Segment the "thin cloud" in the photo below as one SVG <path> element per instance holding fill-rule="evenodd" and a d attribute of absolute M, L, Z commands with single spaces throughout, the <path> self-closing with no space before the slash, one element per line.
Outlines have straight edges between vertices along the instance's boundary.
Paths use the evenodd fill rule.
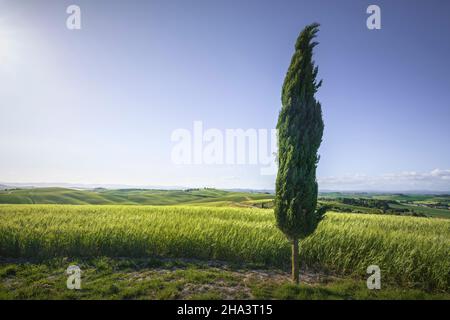
<path fill-rule="evenodd" d="M 360 174 L 323 177 L 318 179 L 321 189 L 335 189 L 358 190 L 367 189 L 390 190 L 411 190 L 450 191 L 450 170 L 448 169 L 443 170 L 439 169 L 435 169 L 429 172 L 406 171 L 398 173 L 389 173 L 378 176 L 371 176 Z"/>

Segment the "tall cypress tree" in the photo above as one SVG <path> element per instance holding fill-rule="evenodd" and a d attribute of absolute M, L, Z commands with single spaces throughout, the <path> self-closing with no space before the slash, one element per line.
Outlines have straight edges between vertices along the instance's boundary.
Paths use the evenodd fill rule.
<path fill-rule="evenodd" d="M 323 82 L 315 80 L 319 70 L 312 59 L 313 49 L 318 43 L 314 41 L 320 24 L 315 23 L 305 27 L 299 36 L 295 45 L 295 51 L 282 88 L 282 108 L 280 112 L 277 125 L 278 133 L 278 172 L 276 182 L 275 213 L 277 225 L 285 234 L 292 243 L 292 278 L 295 283 L 299 283 L 299 250 L 298 241 L 313 233 L 325 212 L 324 208 L 316 209 L 317 204 L 318 188 L 316 177 L 316 169 L 319 159 L 318 150 L 322 140 L 324 125 L 322 118 L 321 104 L 313 97 Z"/>

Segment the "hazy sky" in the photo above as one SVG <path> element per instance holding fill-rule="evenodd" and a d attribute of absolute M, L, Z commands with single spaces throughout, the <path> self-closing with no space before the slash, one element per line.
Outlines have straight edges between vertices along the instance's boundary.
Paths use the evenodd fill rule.
<path fill-rule="evenodd" d="M 0 0 L 0 182 L 56 182 L 106 184 L 273 188 L 275 175 L 261 175 L 260 165 L 173 164 L 171 153 L 176 143 L 170 140 L 175 129 L 184 128 L 193 133 L 194 121 L 202 121 L 204 129 L 271 129 L 275 127 L 280 105 L 280 91 L 298 33 L 307 24 L 316 21 L 322 24 L 314 57 L 324 83 L 317 96 L 323 107 L 325 129 L 318 172 L 321 189 L 355 189 L 406 190 L 415 189 L 450 190 L 450 61 L 450 1 L 319 1 L 193 0 L 165 1 Z M 375 3 L 381 7 L 381 31 L 366 28 L 367 6 Z M 68 30 L 66 7 L 76 3 L 81 9 L 81 30 Z"/>

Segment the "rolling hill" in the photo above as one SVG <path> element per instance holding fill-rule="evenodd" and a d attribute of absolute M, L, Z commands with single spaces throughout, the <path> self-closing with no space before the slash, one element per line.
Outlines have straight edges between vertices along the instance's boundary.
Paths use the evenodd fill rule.
<path fill-rule="evenodd" d="M 28 189 L 13 189 L 0 191 L 0 204 L 70 204 L 74 205 L 91 204 L 103 205 L 110 204 L 149 205 L 164 205 L 187 204 L 197 205 L 200 204 L 207 204 L 213 206 L 241 206 L 240 203 L 247 201 L 266 199 L 272 199 L 273 195 L 264 193 L 236 192 L 211 189 L 164 190 L 132 189 L 123 189 L 113 190 L 105 189 L 79 190 L 64 188 L 32 188 Z"/>
<path fill-rule="evenodd" d="M 267 192 L 259 192 L 210 189 L 212 188 L 176 190 L 150 189 L 75 189 L 56 187 L 46 188 L 20 188 L 0 190 L 0 204 L 59 204 L 82 205 L 178 205 L 228 207 L 245 207 L 272 208 L 274 195 Z M 446 218 L 450 218 L 450 196 L 446 195 L 405 194 L 349 193 L 331 192 L 333 193 L 320 193 L 319 202 L 334 211 L 359 213 L 411 215 Z M 385 204 L 385 211 L 379 208 Z"/>

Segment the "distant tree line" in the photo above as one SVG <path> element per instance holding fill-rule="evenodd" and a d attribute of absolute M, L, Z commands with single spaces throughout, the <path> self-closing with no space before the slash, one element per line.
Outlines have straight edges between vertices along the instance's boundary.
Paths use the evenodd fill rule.
<path fill-rule="evenodd" d="M 395 204 L 396 202 L 395 201 L 385 200 L 372 199 L 358 198 L 339 198 L 338 200 L 344 204 L 363 207 L 380 209 L 383 213 L 386 213 L 390 208 L 390 204 Z"/>
<path fill-rule="evenodd" d="M 371 213 L 401 215 L 408 215 L 420 217 L 426 217 L 424 213 L 417 212 L 409 208 L 397 208 L 389 206 L 392 204 L 399 204 L 397 201 L 391 200 L 369 199 L 365 198 L 348 198 L 343 197 L 339 198 L 333 199 L 320 198 L 321 202 L 326 202 L 330 209 L 330 210 L 338 212 L 366 213 Z M 372 209 L 374 210 L 364 211 L 358 208 L 365 208 Z M 338 202 L 338 204 L 334 204 L 329 202 Z M 356 208 L 350 208 L 346 206 L 351 206 Z M 344 207 L 339 204 L 347 205 Z"/>

